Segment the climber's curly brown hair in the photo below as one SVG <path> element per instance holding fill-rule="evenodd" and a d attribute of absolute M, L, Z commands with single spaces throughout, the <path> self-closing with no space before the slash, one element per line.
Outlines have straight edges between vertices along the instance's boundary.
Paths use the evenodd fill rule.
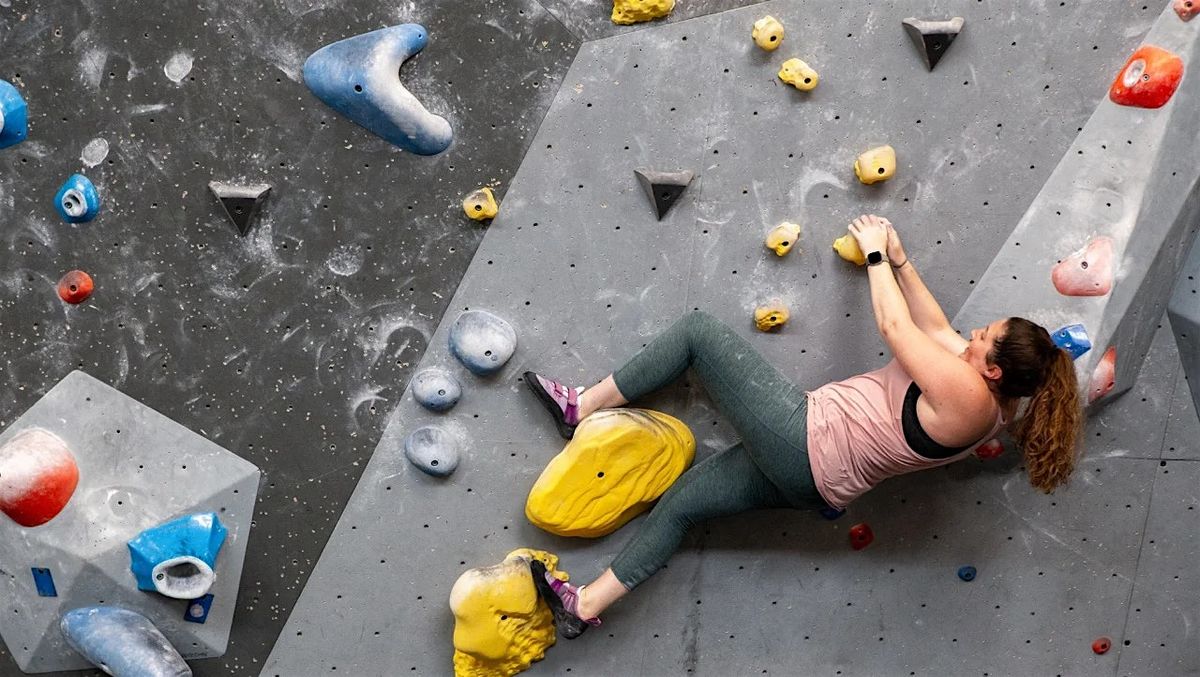
<path fill-rule="evenodd" d="M 1048 331 L 1039 325 L 1021 317 L 1012 317 L 1007 320 L 1005 334 L 995 342 L 987 360 L 1002 369 L 998 389 L 1001 395 L 1010 398 L 1031 397 L 1023 415 L 1012 424 L 1010 433 L 1022 451 L 1031 485 L 1047 494 L 1067 481 L 1075 466 L 1077 441 L 1081 436 L 1083 421 L 1082 405 L 1071 355 L 1053 342 Z"/>

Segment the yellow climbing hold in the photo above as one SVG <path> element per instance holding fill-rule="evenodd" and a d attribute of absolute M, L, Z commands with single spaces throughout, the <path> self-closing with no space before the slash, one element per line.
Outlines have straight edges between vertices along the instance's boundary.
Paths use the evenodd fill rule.
<path fill-rule="evenodd" d="M 783 63 L 778 75 L 781 80 L 803 91 L 809 91 L 815 88 L 819 82 L 819 74 L 805 62 L 797 58 L 792 58 Z"/>
<path fill-rule="evenodd" d="M 890 145 L 886 145 L 871 149 L 861 154 L 856 160 L 854 166 L 855 174 L 863 184 L 871 184 L 889 179 L 894 175 L 896 168 L 896 152 Z"/>
<path fill-rule="evenodd" d="M 784 37 L 784 28 L 782 24 L 772 16 L 768 15 L 756 21 L 753 25 L 752 37 L 756 44 L 761 48 L 767 51 L 773 51 L 779 47 Z"/>
<path fill-rule="evenodd" d="M 599 411 L 586 418 L 576 429 L 572 440 L 547 466 L 530 491 L 526 505 L 526 516 L 535 525 L 554 534 L 565 536 L 597 537 L 611 533 L 645 510 L 668 489 L 694 459 L 696 439 L 682 421 L 658 412 L 638 409 L 609 409 Z"/>
<path fill-rule="evenodd" d="M 499 564 L 467 570 L 456 581 L 450 593 L 449 605 L 455 618 L 453 640 L 455 651 L 453 660 L 456 677 L 509 677 L 527 669 L 532 662 L 543 659 L 546 649 L 555 644 L 555 631 L 551 611 L 540 599 L 530 576 L 529 561 L 535 558 L 541 560 L 552 574 L 561 580 L 568 580 L 566 573 L 555 570 L 559 558 L 547 552 L 522 548 L 511 552 Z"/>
<path fill-rule="evenodd" d="M 494 218 L 498 212 L 498 206 L 490 187 L 483 187 L 469 193 L 463 201 L 463 210 L 469 218 L 479 221 Z"/>
<path fill-rule="evenodd" d="M 799 225 L 794 223 L 784 222 L 772 229 L 768 234 L 766 238 L 766 247 L 774 251 L 777 255 L 781 257 L 789 253 L 800 237 L 801 229 Z"/>
<path fill-rule="evenodd" d="M 866 258 L 853 235 L 847 234 L 835 240 L 833 244 L 833 248 L 838 254 L 843 259 L 861 266 L 866 264 Z"/>
<path fill-rule="evenodd" d="M 781 326 L 787 322 L 790 316 L 786 307 L 780 301 L 773 301 L 768 305 L 757 308 L 754 315 L 756 327 L 760 331 L 767 332 Z"/>
<path fill-rule="evenodd" d="M 613 23 L 625 25 L 657 19 L 668 15 L 673 9 L 675 5 L 675 0 L 614 0 L 611 19 Z"/>

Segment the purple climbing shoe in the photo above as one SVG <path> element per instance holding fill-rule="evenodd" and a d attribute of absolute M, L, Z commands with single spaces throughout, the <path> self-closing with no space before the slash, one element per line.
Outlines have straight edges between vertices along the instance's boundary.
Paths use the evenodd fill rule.
<path fill-rule="evenodd" d="M 583 619 L 577 615 L 578 593 L 580 589 L 556 578 L 549 574 L 540 560 L 534 559 L 530 561 L 531 576 L 539 594 L 552 611 L 556 628 L 559 634 L 566 639 L 574 639 L 581 635 L 590 626 L 598 626 L 602 624 L 599 618 Z"/>
<path fill-rule="evenodd" d="M 584 391 L 582 387 L 572 388 L 558 382 L 543 377 L 531 371 L 526 371 L 523 376 L 525 382 L 552 415 L 561 436 L 566 439 L 572 439 L 576 427 L 579 422 L 579 396 Z"/>

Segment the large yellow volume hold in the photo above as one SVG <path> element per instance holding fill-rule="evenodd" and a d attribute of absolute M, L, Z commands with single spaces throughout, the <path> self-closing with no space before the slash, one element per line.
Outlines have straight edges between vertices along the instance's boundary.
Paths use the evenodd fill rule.
<path fill-rule="evenodd" d="M 547 552 L 522 548 L 511 552 L 499 564 L 467 570 L 456 581 L 450 593 L 449 605 L 455 618 L 453 640 L 455 651 L 453 660 L 456 677 L 509 677 L 527 669 L 532 662 L 543 659 L 546 650 L 556 642 L 552 613 L 541 601 L 530 575 L 529 561 L 535 558 L 541 560 L 557 579 L 568 580 L 566 573 L 555 570 L 559 558 Z"/>
<path fill-rule="evenodd" d="M 815 88 L 819 83 L 819 74 L 803 61 L 797 58 L 792 58 L 783 63 L 777 76 L 784 82 L 793 86 L 802 91 L 809 91 Z"/>
<path fill-rule="evenodd" d="M 854 170 L 856 175 L 863 184 L 871 184 L 889 179 L 893 176 L 896 170 L 896 152 L 889 144 L 865 151 L 857 158 L 854 164 Z"/>
<path fill-rule="evenodd" d="M 668 15 L 673 9 L 675 5 L 675 0 L 614 0 L 613 9 L 611 19 L 613 23 L 625 25 L 657 19 Z"/>
<path fill-rule="evenodd" d="M 847 234 L 835 240 L 833 244 L 833 248 L 838 254 L 843 259 L 861 266 L 866 264 L 866 258 L 857 241 L 852 234 Z"/>
<path fill-rule="evenodd" d="M 554 534 L 565 536 L 596 537 L 611 533 L 645 510 L 668 489 L 693 460 L 695 452 L 695 438 L 684 422 L 659 412 L 637 409 L 609 409 L 599 411 L 586 418 L 576 429 L 572 440 L 547 466 L 530 491 L 526 505 L 526 516 L 535 525 Z"/>

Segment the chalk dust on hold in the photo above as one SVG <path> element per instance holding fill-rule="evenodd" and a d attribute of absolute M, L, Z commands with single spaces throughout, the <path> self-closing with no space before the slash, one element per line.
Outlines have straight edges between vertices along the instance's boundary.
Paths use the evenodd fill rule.
<path fill-rule="evenodd" d="M 326 262 L 328 269 L 335 274 L 341 276 L 349 276 L 358 272 L 364 263 L 365 257 L 362 247 L 357 244 L 345 244 L 339 246 L 331 253 Z"/>
<path fill-rule="evenodd" d="M 167 78 L 174 82 L 178 83 L 191 72 L 193 64 L 193 59 L 190 53 L 186 52 L 178 52 L 171 56 L 164 66 L 164 72 Z"/>
<path fill-rule="evenodd" d="M 104 138 L 98 137 L 88 142 L 82 150 L 80 158 L 83 163 L 88 167 L 94 167 L 104 161 L 108 154 L 109 150 L 109 144 Z"/>

